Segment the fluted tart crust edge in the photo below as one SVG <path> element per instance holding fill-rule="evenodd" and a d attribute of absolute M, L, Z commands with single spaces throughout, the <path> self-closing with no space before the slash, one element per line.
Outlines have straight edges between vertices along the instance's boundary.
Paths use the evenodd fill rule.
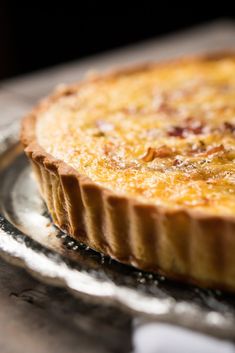
<path fill-rule="evenodd" d="M 169 277 L 174 278 L 203 286 L 235 291 L 235 217 L 211 216 L 187 209 L 174 210 L 166 209 L 150 204 L 144 204 L 128 197 L 118 195 L 95 183 L 87 177 L 79 174 L 76 170 L 49 154 L 38 144 L 35 132 L 35 125 L 38 114 L 61 96 L 71 94 L 78 89 L 79 85 L 74 85 L 60 90 L 56 93 L 43 101 L 22 121 L 21 140 L 25 148 L 25 152 L 29 159 L 39 185 L 40 191 L 54 222 L 58 227 L 86 245 L 119 261 L 141 269 L 160 273 Z M 132 72 L 141 68 L 131 68 Z M 110 75 L 118 75 L 118 71 Z M 204 60 L 203 56 L 198 60 Z"/>

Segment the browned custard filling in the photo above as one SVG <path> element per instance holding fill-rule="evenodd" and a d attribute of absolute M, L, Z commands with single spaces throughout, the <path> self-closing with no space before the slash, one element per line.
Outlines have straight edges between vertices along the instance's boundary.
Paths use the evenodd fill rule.
<path fill-rule="evenodd" d="M 82 174 L 86 175 L 99 184 L 115 192 L 133 197 L 141 201 L 169 208 L 184 208 L 201 211 L 207 214 L 235 215 L 235 59 L 230 57 L 222 60 L 188 61 L 165 65 L 157 65 L 150 68 L 115 76 L 88 82 L 82 85 L 72 94 L 64 96 L 49 105 L 46 111 L 41 112 L 37 120 L 36 131 L 38 142 L 45 150 L 56 158 L 64 161 Z"/>

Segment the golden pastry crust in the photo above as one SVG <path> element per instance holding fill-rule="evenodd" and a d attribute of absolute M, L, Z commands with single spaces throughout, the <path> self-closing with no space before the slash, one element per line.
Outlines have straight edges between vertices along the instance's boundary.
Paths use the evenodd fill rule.
<path fill-rule="evenodd" d="M 158 271 L 171 277 L 178 278 L 208 286 L 235 290 L 235 204 L 233 180 L 233 148 L 235 144 L 233 117 L 235 110 L 231 100 L 235 98 L 235 55 L 226 53 L 218 55 L 183 59 L 159 64 L 152 64 L 108 74 L 77 85 L 66 87 L 45 100 L 23 121 L 21 138 L 38 180 L 42 195 L 56 225 L 87 245 L 118 260 L 146 270 Z M 91 162 L 91 157 L 96 163 L 94 168 Z M 169 73 L 171 78 L 165 83 Z M 157 87 L 154 83 L 159 80 Z"/>

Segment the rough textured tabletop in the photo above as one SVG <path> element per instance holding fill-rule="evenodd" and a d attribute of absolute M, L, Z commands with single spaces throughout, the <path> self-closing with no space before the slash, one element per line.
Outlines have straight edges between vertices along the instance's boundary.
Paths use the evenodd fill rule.
<path fill-rule="evenodd" d="M 132 318 L 117 309 L 91 304 L 80 300 L 76 300 L 64 290 L 47 286 L 32 278 L 23 270 L 0 260 L 0 353 L 36 352 L 44 353 L 87 352 L 130 352 L 132 336 Z M 55 85 L 80 80 L 88 70 L 105 70 L 121 65 L 126 65 L 136 62 L 162 59 L 186 54 L 235 48 L 235 24 L 228 21 L 220 21 L 174 35 L 150 41 L 120 50 L 56 67 L 40 72 L 0 83 L 0 129 L 4 129 L 9 123 L 19 120 L 33 105 L 36 101 L 47 94 Z"/>

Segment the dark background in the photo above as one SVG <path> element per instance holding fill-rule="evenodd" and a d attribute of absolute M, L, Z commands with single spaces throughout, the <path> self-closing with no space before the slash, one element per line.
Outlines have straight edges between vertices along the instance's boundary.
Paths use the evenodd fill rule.
<path fill-rule="evenodd" d="M 80 1 L 74 2 L 66 1 L 53 3 L 49 1 L 44 3 L 33 1 L 26 5 L 23 1 L 0 0 L 0 79 L 9 77 L 89 55 L 161 35 L 220 18 L 235 18 L 233 1 L 227 3 L 223 1 L 210 3 L 206 1 L 202 3 L 189 1 L 184 4 L 177 1 L 139 1 L 122 3 L 117 1 L 104 2 L 100 1 Z"/>

